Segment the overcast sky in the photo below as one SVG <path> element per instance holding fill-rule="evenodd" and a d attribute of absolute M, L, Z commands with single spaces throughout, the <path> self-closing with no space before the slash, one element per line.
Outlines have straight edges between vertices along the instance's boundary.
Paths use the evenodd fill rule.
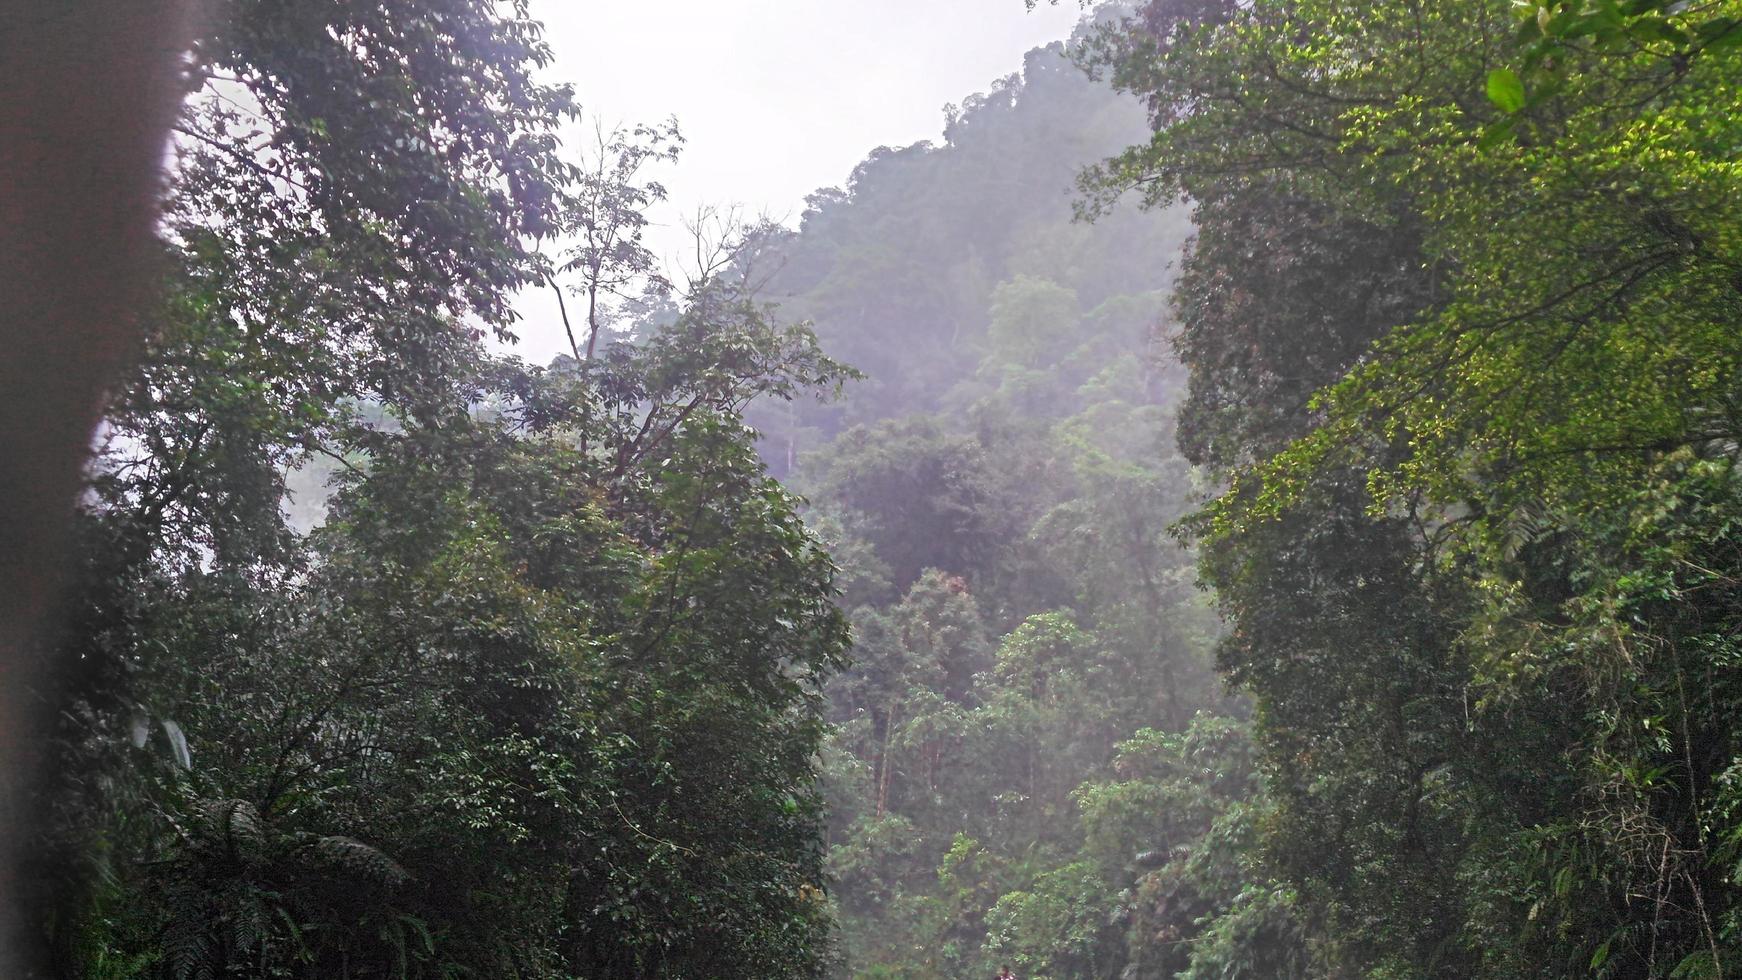
<path fill-rule="evenodd" d="M 1026 12 L 1020 0 L 532 0 L 532 14 L 545 22 L 556 59 L 549 78 L 572 82 L 585 110 L 610 122 L 654 122 L 675 115 L 687 141 L 682 161 L 661 175 L 672 193 L 655 249 L 668 257 L 680 240 L 677 218 L 701 204 L 743 205 L 748 211 L 796 221 L 805 195 L 820 187 L 840 185 L 871 149 L 941 137 L 943 107 L 1019 69 L 1026 50 L 1067 36 L 1080 11 L 1074 0 Z M 566 346 L 549 292 L 521 297 L 520 356 L 540 362 Z"/>

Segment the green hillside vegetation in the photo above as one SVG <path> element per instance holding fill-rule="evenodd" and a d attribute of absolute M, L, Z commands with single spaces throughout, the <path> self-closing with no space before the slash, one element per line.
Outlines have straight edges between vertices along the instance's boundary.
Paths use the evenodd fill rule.
<path fill-rule="evenodd" d="M 62 631 L 42 649 L 55 730 L 39 743 L 30 874 L 35 976 L 113 980 L 990 978 L 1004 964 L 1025 980 L 1566 978 L 1723 980 L 1742 962 L 1742 0 L 1485 0 L 1456 4 L 1314 0 L 1158 0 L 1091 11 L 1071 42 L 1029 52 L 1019 72 L 947 109 L 940 141 L 872 151 L 841 187 L 814 192 L 795 227 L 709 225 L 687 275 L 659 268 L 646 237 L 683 139 L 674 124 L 629 127 L 573 144 L 580 113 L 525 5 L 468 0 L 222 2 L 191 57 L 161 226 L 161 281 L 137 370 L 111 395 L 78 521 L 76 571 Z M 492 353 L 525 290 L 561 297 L 567 352 L 542 368 Z"/>
<path fill-rule="evenodd" d="M 830 812 L 828 862 L 841 921 L 843 976 L 923 978 L 992 975 L 1005 962 L 1025 977 L 1169 976 L 1218 944 L 1252 943 L 1247 933 L 1206 934 L 1200 919 L 1223 912 L 1276 940 L 1275 963 L 1300 955 L 1286 908 L 1269 892 L 1246 893 L 1240 854 L 1262 802 L 1242 702 L 1225 696 L 1211 669 L 1216 618 L 1195 587 L 1191 556 L 1169 533 L 1204 490 L 1173 443 L 1186 379 L 1165 345 L 1174 323 L 1168 292 L 1190 226 L 1183 211 L 1120 210 L 1092 224 L 1073 221 L 1075 174 L 1144 133 L 1142 106 L 1087 77 L 1058 46 L 1029 53 L 1023 72 L 950 110 L 944 142 L 872 153 L 843 190 L 816 193 L 797 233 L 773 246 L 782 263 L 767 287 L 782 312 L 809 318 L 824 348 L 869 375 L 825 407 L 796 402 L 751 410 L 772 465 L 797 462 L 789 481 L 808 499 L 807 516 L 835 556 L 854 637 L 853 663 L 830 682 L 824 784 Z"/>

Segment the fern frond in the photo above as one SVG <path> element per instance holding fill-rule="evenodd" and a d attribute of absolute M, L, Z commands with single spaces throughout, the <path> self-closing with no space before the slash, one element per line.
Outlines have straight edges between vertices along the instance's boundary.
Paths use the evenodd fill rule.
<path fill-rule="evenodd" d="M 395 889 L 409 879 L 410 875 L 401 865 L 380 849 L 351 837 L 336 835 L 319 837 L 311 848 L 320 861 Z"/>

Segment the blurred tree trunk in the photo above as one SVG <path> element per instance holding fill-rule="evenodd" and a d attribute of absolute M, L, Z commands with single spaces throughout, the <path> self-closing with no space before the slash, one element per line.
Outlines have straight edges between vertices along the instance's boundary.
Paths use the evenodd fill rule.
<path fill-rule="evenodd" d="M 41 649 L 61 581 L 69 522 L 105 391 L 119 376 L 139 337 L 137 318 L 146 305 L 161 159 L 178 94 L 178 61 L 190 38 L 193 0 L 0 0 L 0 308 L 0 606 L 0 854 L 0 976 L 42 976 L 34 950 L 19 921 L 30 883 L 20 879 L 17 856 L 21 833 L 34 819 L 34 735 L 59 707 Z"/>

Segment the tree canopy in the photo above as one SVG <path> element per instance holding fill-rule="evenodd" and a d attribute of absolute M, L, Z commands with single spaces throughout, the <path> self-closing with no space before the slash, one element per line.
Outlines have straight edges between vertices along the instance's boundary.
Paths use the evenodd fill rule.
<path fill-rule="evenodd" d="M 959 978 L 1011 966 L 1025 979 L 1725 977 L 1742 964 L 1742 481 L 1742 86 L 1742 2 L 1158 0 L 1092 9 L 1069 42 L 1029 51 L 1020 71 L 946 108 L 941 140 L 872 150 L 841 187 L 815 191 L 795 226 L 721 224 L 687 277 L 659 267 L 647 236 L 684 139 L 675 122 L 607 128 L 582 119 L 527 4 L 476 0 L 221 2 L 188 58 L 159 239 L 161 279 L 140 364 L 107 406 L 78 522 L 76 587 L 36 698 L 56 711 L 34 811 L 35 975 L 101 978 Z M 543 367 L 497 354 L 522 290 L 555 291 L 568 349 Z"/>
<path fill-rule="evenodd" d="M 1729 248 L 1738 197 L 1731 157 L 1736 71 L 1728 5 L 1617 4 L 1157 3 L 1099 35 L 1086 60 L 1148 100 L 1155 134 L 1085 176 L 1091 203 L 1137 188 L 1152 203 L 1190 199 L 1200 232 L 1181 275 L 1179 352 L 1192 374 L 1181 445 L 1226 487 L 1186 525 L 1230 629 L 1219 654 L 1226 675 L 1254 693 L 1277 813 L 1261 852 L 1314 917 L 1316 970 L 1404 976 L 1722 976 L 1737 957 L 1732 786 L 1736 755 L 1725 539 L 1734 510 L 1737 277 Z"/>
<path fill-rule="evenodd" d="M 796 500 L 766 475 L 740 414 L 747 401 L 824 393 L 853 373 L 822 353 L 808 329 L 784 326 L 722 269 L 668 298 L 674 315 L 588 342 L 588 357 L 539 368 L 485 353 L 483 338 L 512 329 L 511 293 L 577 272 L 606 277 L 626 259 L 562 264 L 547 238 L 592 224 L 635 222 L 634 171 L 587 170 L 560 147 L 558 127 L 575 115 L 570 92 L 535 80 L 551 58 L 523 4 L 394 2 L 225 5 L 191 56 L 162 243 L 165 282 L 142 364 L 111 404 L 81 524 L 81 585 L 55 661 L 68 674 L 38 834 L 42 975 L 89 977 L 816 976 L 830 949 L 815 757 L 822 736 L 821 681 L 842 662 L 848 633 L 832 602 L 834 567 L 798 516 Z M 607 193 L 625 210 L 602 218 L 590 203 Z"/>

